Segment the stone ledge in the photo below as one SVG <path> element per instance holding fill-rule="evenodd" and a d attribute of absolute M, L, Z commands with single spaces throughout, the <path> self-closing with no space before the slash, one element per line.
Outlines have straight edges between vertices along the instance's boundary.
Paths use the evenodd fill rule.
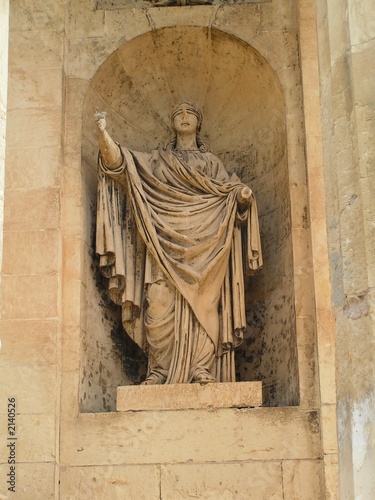
<path fill-rule="evenodd" d="M 136 411 L 170 410 L 217 408 L 235 408 L 258 407 L 262 406 L 262 382 L 238 382 L 236 383 L 218 383 L 202 385 L 198 384 L 181 384 L 159 385 L 149 386 L 145 385 L 133 386 L 122 386 L 117 388 L 117 412 Z"/>

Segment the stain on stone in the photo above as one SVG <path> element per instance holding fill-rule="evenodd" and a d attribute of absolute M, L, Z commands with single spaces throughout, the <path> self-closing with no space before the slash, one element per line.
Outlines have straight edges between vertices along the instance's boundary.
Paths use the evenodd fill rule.
<path fill-rule="evenodd" d="M 320 430 L 319 419 L 319 415 L 317 411 L 310 411 L 308 415 L 308 421 L 310 428 L 311 432 L 315 434 L 319 434 Z"/>
<path fill-rule="evenodd" d="M 368 297 L 367 292 L 361 294 L 350 296 L 346 296 L 345 302 L 343 310 L 346 317 L 350 319 L 356 320 L 364 316 L 367 316 L 369 312 L 370 306 L 368 301 Z"/>

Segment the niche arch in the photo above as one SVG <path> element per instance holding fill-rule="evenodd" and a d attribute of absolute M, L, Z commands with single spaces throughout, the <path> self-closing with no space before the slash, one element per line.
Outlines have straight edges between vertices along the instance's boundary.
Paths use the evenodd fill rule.
<path fill-rule="evenodd" d="M 93 76 L 84 101 L 82 127 L 82 166 L 84 194 L 87 207 L 85 225 L 89 233 L 87 238 L 85 279 L 87 312 L 83 332 L 83 362 L 80 392 L 81 411 L 106 411 L 115 409 L 115 391 L 117 386 L 139 383 L 146 372 L 146 358 L 122 331 L 120 310 L 110 303 L 106 295 L 103 280 L 98 273 L 94 249 L 95 230 L 97 146 L 93 116 L 97 108 L 107 112 L 108 130 L 115 140 L 135 150 L 150 150 L 167 143 L 171 139 L 170 109 L 181 98 L 193 99 L 202 107 L 204 118 L 201 137 L 221 159 L 229 172 L 235 171 L 254 191 L 258 204 L 265 268 L 255 277 L 246 279 L 248 332 L 243 343 L 236 353 L 238 380 L 263 380 L 264 403 L 270 405 L 297 405 L 299 397 L 294 298 L 290 201 L 287 158 L 287 146 L 284 97 L 277 75 L 269 64 L 254 48 L 235 37 L 219 30 L 201 27 L 181 26 L 164 28 L 143 34 L 120 47 L 106 59 Z"/>

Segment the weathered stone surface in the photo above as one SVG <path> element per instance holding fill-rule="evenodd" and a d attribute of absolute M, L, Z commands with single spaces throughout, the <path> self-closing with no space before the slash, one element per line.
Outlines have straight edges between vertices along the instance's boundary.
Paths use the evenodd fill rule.
<path fill-rule="evenodd" d="M 22 31 L 45 30 L 57 31 L 63 29 L 64 23 L 64 11 L 65 3 L 60 0 L 23 0 L 12 3 L 10 7 L 10 27 L 11 31 Z"/>
<path fill-rule="evenodd" d="M 62 497 L 67 500 L 90 500 L 94 497 L 99 499 L 107 499 L 124 498 L 142 500 L 159 500 L 160 496 L 160 472 L 158 467 L 154 466 L 137 466 L 121 465 L 113 467 L 109 466 L 81 467 L 72 467 L 62 468 L 60 478 L 60 489 Z"/>
<path fill-rule="evenodd" d="M 13 320 L 1 320 L 0 325 L 1 351 L 0 362 L 0 366 L 15 366 L 28 365 L 34 367 L 48 365 L 53 365 L 57 363 L 57 352 L 58 348 L 57 344 L 58 320 L 27 320 L 15 319 Z"/>
<path fill-rule="evenodd" d="M 52 500 L 56 499 L 55 488 L 55 482 L 56 466 L 52 463 L 16 463 L 16 485 L 15 494 L 8 491 L 6 481 L 3 479 L 0 489 L 0 494 L 9 499 L 11 495 L 18 500 L 29 500 L 35 498 L 43 498 L 43 500 Z M 3 478 L 9 473 L 9 465 L 2 464 L 0 467 L 0 476 Z"/>
<path fill-rule="evenodd" d="M 59 194 L 59 190 L 55 188 L 47 188 L 45 189 L 17 190 L 8 190 L 6 198 L 6 212 L 4 222 L 4 231 L 27 231 L 56 229 L 59 225 L 60 211 Z"/>
<path fill-rule="evenodd" d="M 55 462 L 56 455 L 55 448 L 56 420 L 55 410 L 51 413 L 28 414 L 26 413 L 16 414 L 16 455 L 17 462 L 32 462 L 36 463 L 41 462 Z M 9 453 L 9 449 L 4 445 L 0 452 L 0 463 L 7 463 Z M 1 424 L 3 429 L 7 429 L 7 415 L 0 415 Z M 22 395 L 17 399 L 17 406 Z M 8 401 L 4 397 L 3 401 Z"/>
<path fill-rule="evenodd" d="M 8 110 L 34 108 L 40 107 L 49 108 L 61 106 L 63 97 L 63 88 L 62 90 L 63 80 L 60 68 L 38 69 L 31 67 L 23 68 L 13 70 L 9 78 L 9 86 L 17 86 L 18 90 L 17 94 L 10 93 L 8 104 Z"/>
<path fill-rule="evenodd" d="M 2 270 L 4 275 L 51 274 L 58 273 L 58 236 L 58 232 L 54 230 L 40 231 L 9 231 L 4 233 L 4 251 L 3 268 Z"/>
<path fill-rule="evenodd" d="M 56 147 L 11 149 L 7 156 L 7 168 L 5 174 L 5 183 L 7 189 L 33 189 L 55 187 L 59 186 L 59 173 L 61 158 L 61 145 Z M 26 164 L 28 175 L 25 175 L 25 168 Z"/>
<path fill-rule="evenodd" d="M 323 460 L 317 460 L 313 461 L 307 460 L 301 460 L 299 461 L 283 461 L 282 464 L 283 486 L 283 498 L 297 500 L 316 500 L 326 498 L 323 477 Z"/>
<path fill-rule="evenodd" d="M 230 383 L 208 384 L 203 386 L 199 384 L 180 384 L 148 386 L 132 386 L 118 387 L 117 392 L 117 411 L 162 410 L 196 409 L 205 408 L 235 408 L 258 407 L 262 405 L 262 382 L 249 382 L 235 383 Z"/>
<path fill-rule="evenodd" d="M 0 397 L 6 402 L 9 397 L 15 397 L 17 401 L 17 411 L 21 414 L 31 414 L 54 415 L 56 408 L 57 394 L 55 390 L 50 389 L 55 388 L 57 373 L 56 366 L 40 365 L 42 366 L 8 366 L 0 367 L 0 371 L 2 383 L 0 387 Z M 5 405 L 0 411 L 0 414 L 4 414 L 7 410 Z"/>
<path fill-rule="evenodd" d="M 59 147 L 61 140 L 61 108 L 28 108 L 24 110 L 18 108 L 8 112 L 8 120 L 11 125 L 8 129 L 7 142 L 9 148 L 28 148 Z M 12 154 L 9 150 L 6 154 Z"/>
<path fill-rule="evenodd" d="M 9 63 L 13 69 L 29 68 L 42 69 L 61 67 L 63 55 L 63 33 L 58 31 L 38 30 L 22 31 L 11 32 L 10 40 Z"/>
<path fill-rule="evenodd" d="M 44 274 L 45 275 L 21 275 L 3 276 L 2 281 L 2 294 L 1 313 L 3 319 L 47 319 L 56 318 L 58 314 L 58 291 L 57 287 L 58 283 L 57 276 Z M 34 293 L 37 289 L 38 293 Z"/>
<path fill-rule="evenodd" d="M 61 137 L 65 144 L 63 198 L 63 233 L 66 262 L 57 279 L 49 277 L 2 277 L 2 304 L 5 320 L 2 327 L 2 358 L 8 369 L 2 372 L 0 380 L 27 380 L 28 393 L 20 388 L 22 410 L 51 409 L 48 399 L 60 389 L 54 377 L 35 376 L 14 366 L 46 366 L 56 364 L 55 326 L 47 326 L 50 320 L 30 322 L 21 318 L 59 316 L 63 336 L 62 377 L 62 415 L 70 420 L 69 428 L 63 423 L 61 439 L 65 464 L 80 463 L 83 467 L 64 483 L 73 498 L 75 478 L 92 492 L 86 461 L 95 465 L 103 460 L 145 464 L 151 459 L 156 464 L 165 459 L 174 463 L 163 465 L 165 487 L 173 485 L 175 477 L 183 481 L 198 464 L 176 464 L 190 458 L 199 462 L 203 474 L 190 480 L 203 497 L 203 483 L 216 490 L 220 486 L 203 471 L 214 466 L 227 478 L 220 460 L 252 460 L 253 453 L 260 459 L 283 461 L 284 498 L 337 497 L 338 472 L 333 406 L 336 402 L 335 361 L 336 335 L 339 383 L 340 439 L 346 454 L 342 458 L 343 493 L 351 497 L 368 492 L 373 482 L 371 455 L 363 445 L 363 461 L 354 470 L 351 453 L 353 436 L 366 436 L 366 426 L 352 428 L 355 395 L 357 408 L 363 408 L 365 391 L 372 391 L 371 331 L 374 318 L 373 298 L 366 288 L 374 285 L 373 244 L 373 124 L 372 61 L 374 26 L 371 0 L 320 2 L 309 0 L 240 5 L 111 10 L 94 12 L 95 1 L 61 2 L 23 0 L 11 3 L 11 47 L 6 185 L 17 192 L 6 194 L 6 220 L 8 235 L 16 227 L 14 242 L 8 241 L 4 266 L 10 274 L 18 268 L 25 272 L 55 272 L 56 263 L 49 252 L 36 256 L 32 241 L 30 263 L 23 258 L 21 231 L 57 230 L 59 209 L 56 196 L 34 196 L 21 190 L 59 187 Z M 280 326 L 281 313 L 269 310 L 273 321 L 263 321 L 263 297 L 282 279 L 289 293 L 283 313 L 295 306 L 299 381 L 303 408 L 318 407 L 318 393 L 327 408 L 322 410 L 324 436 L 326 492 L 320 493 L 317 479 L 321 450 L 317 433 L 311 436 L 293 413 L 264 409 L 260 419 L 245 418 L 246 411 L 153 412 L 142 415 L 78 415 L 79 387 L 95 386 L 90 401 L 100 398 L 101 383 L 83 378 L 94 374 L 100 362 L 108 369 L 113 361 L 96 341 L 104 342 L 105 333 L 113 323 L 102 323 L 99 311 L 93 309 L 95 279 L 87 286 L 92 259 L 82 255 L 82 248 L 89 255 L 92 234 L 86 208 L 95 204 L 89 191 L 95 184 L 94 166 L 90 162 L 90 175 L 81 175 L 82 102 L 90 79 L 112 52 L 123 46 L 123 64 L 128 70 L 147 58 L 147 69 L 165 79 L 157 81 L 143 67 L 136 80 L 142 99 L 148 102 L 163 87 L 163 103 L 174 100 L 177 84 L 169 84 L 163 64 L 152 66 L 150 60 L 164 62 L 164 51 L 173 50 L 173 44 L 160 44 L 153 59 L 145 50 L 152 46 L 156 27 L 192 25 L 204 26 L 207 32 L 227 33 L 248 42 L 268 61 L 280 80 L 289 166 L 258 176 L 270 163 L 271 151 L 243 148 L 234 156 L 231 137 L 223 132 L 220 114 L 230 110 L 233 97 L 252 92 L 256 74 L 244 65 L 244 51 L 206 50 L 193 60 L 212 66 L 204 75 L 209 85 L 203 95 L 201 81 L 196 86 L 206 102 L 216 146 L 223 144 L 223 153 L 240 171 L 247 164 L 255 165 L 254 174 L 262 193 L 274 192 L 262 198 L 262 229 L 266 242 L 267 268 L 273 279 L 259 283 L 255 320 L 250 326 L 268 346 L 261 353 L 266 367 L 267 387 L 271 387 L 275 373 L 271 361 L 286 351 L 279 346 L 287 329 Z M 19 464 L 19 498 L 54 498 L 53 464 Z M 288 199 L 291 184 L 300 194 L 292 202 L 293 239 L 279 239 L 291 229 L 276 217 L 286 207 L 277 204 L 277 198 Z M 267 130 L 244 126 L 238 137 L 254 142 L 274 140 L 274 122 Z M 63 63 L 68 73 L 84 79 L 71 88 L 61 116 Z M 130 58 L 124 42 L 147 32 L 150 43 Z M 81 365 L 81 340 L 87 341 L 95 339 L 86 356 L 104 356 Z M 117 494 L 110 469 L 106 467 L 104 494 Z M 355 320 L 351 317 L 355 301 L 367 302 L 366 314 Z M 298 381 L 297 370 L 290 370 L 289 348 L 280 373 L 293 373 L 292 381 Z M 246 358 L 252 349 L 253 336 L 249 329 L 243 353 Z M 271 297 L 276 308 L 281 305 L 283 287 Z M 56 306 L 60 282 L 63 286 L 61 315 Z M 46 447 L 39 457 L 33 450 L 28 459 L 49 459 Z M 118 138 L 130 141 L 140 133 L 137 129 Z M 41 425 L 27 429 L 42 441 Z M 279 241 L 286 262 L 281 263 L 274 241 Z M 283 378 L 282 396 L 288 393 L 288 377 Z M 308 189 L 304 164 L 305 146 L 308 166 Z M 95 162 L 95 155 L 84 151 L 85 160 Z M 239 463 L 228 465 L 236 478 Z M 330 279 L 333 284 L 334 312 L 331 307 Z M 56 246 L 40 234 L 40 243 Z M 56 441 L 48 423 L 48 440 Z M 230 441 L 229 459 L 222 451 Z M 152 133 L 146 144 L 157 145 Z M 100 404 L 90 403 L 89 409 L 100 410 Z M 83 144 L 91 145 L 90 136 L 85 134 Z M 62 62 L 64 36 L 68 46 Z M 255 105 L 246 111 L 257 117 Z M 121 381 L 121 368 L 112 377 Z M 214 107 L 216 101 L 222 103 L 219 114 Z M 168 115 L 160 115 L 168 129 Z M 61 122 L 66 120 L 66 130 L 61 134 Z M 317 480 L 303 488 L 309 477 Z M 240 65 L 230 64 L 234 54 Z M 341 313 L 347 293 L 347 309 Z M 235 115 L 230 127 L 236 131 Z M 300 80 L 300 64 L 303 68 L 302 86 Z M 247 485 L 237 479 L 246 493 Z M 329 240 L 324 242 L 327 227 Z M 177 53 L 185 51 L 183 43 Z"/>
<path fill-rule="evenodd" d="M 189 498 L 231 500 L 257 500 L 261 498 L 279 500 L 286 498 L 301 498 L 297 496 L 284 497 L 280 462 L 260 462 L 254 461 L 249 463 L 233 464 L 202 464 L 198 465 L 192 464 L 161 466 L 161 499 L 166 500 L 179 500 Z"/>
<path fill-rule="evenodd" d="M 81 414 L 77 420 L 62 422 L 62 432 L 65 438 L 61 443 L 61 459 L 63 465 L 130 464 L 176 463 L 189 461 L 208 462 L 221 462 L 251 460 L 317 459 L 321 455 L 318 416 L 317 411 L 301 411 L 291 408 L 265 408 L 263 409 L 233 409 L 111 413 L 105 414 Z"/>

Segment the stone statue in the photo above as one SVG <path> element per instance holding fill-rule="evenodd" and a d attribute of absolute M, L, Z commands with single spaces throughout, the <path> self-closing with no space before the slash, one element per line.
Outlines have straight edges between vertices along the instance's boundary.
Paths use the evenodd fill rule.
<path fill-rule="evenodd" d="M 144 384 L 229 382 L 235 380 L 234 348 L 241 343 L 246 325 L 244 283 L 244 271 L 255 272 L 261 267 L 262 261 L 256 204 L 252 191 L 234 175 L 229 176 L 220 160 L 207 149 L 200 137 L 202 111 L 192 102 L 185 100 L 177 105 L 172 111 L 172 124 L 175 134 L 172 143 L 167 147 L 146 153 L 131 151 L 115 143 L 107 132 L 105 113 L 96 113 L 97 132 L 100 151 L 96 251 L 100 258 L 100 268 L 109 281 L 109 292 L 112 300 L 122 306 L 122 320 L 126 331 L 148 354 L 148 374 Z"/>

